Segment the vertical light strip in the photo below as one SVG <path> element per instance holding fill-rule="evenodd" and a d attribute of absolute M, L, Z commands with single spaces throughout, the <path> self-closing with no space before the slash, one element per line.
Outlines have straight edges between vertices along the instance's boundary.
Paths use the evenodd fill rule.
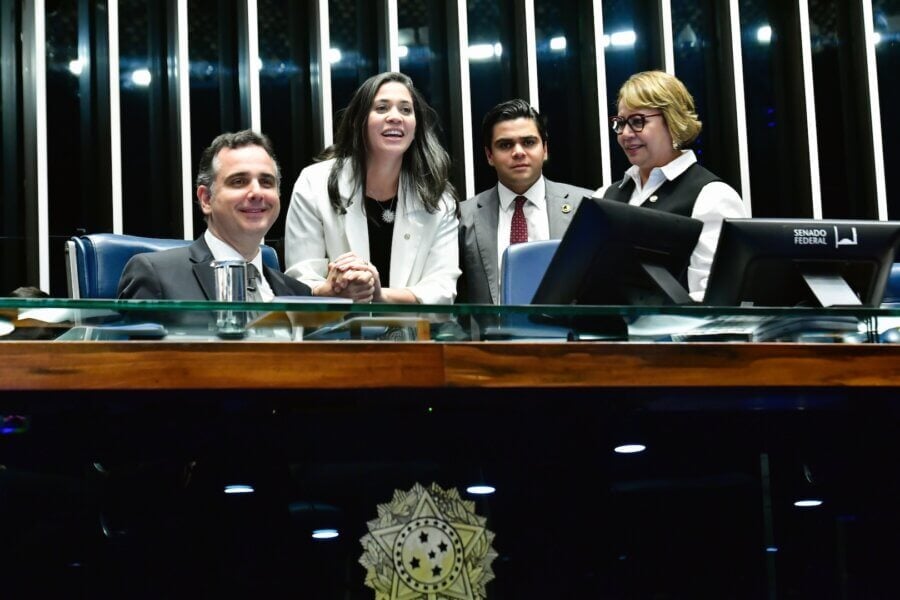
<path fill-rule="evenodd" d="M 34 100 L 35 114 L 35 156 L 31 157 L 35 161 L 37 214 L 39 288 L 48 292 L 50 288 L 49 250 L 49 209 L 47 163 L 47 112 L 46 89 L 46 59 L 45 6 L 43 0 L 34 0 L 34 45 L 28 50 L 34 54 L 34 86 L 35 96 Z"/>
<path fill-rule="evenodd" d="M 536 110 L 540 110 L 539 104 L 538 74 L 537 70 L 534 4 L 533 0 L 523 0 L 525 34 L 526 42 L 525 46 L 526 50 L 527 70 L 529 102 Z"/>
<path fill-rule="evenodd" d="M 258 8 L 256 0 L 247 0 L 247 55 L 249 63 L 248 67 L 249 87 L 250 128 L 257 132 L 261 132 L 260 84 L 259 75 L 262 64 L 259 56 L 258 39 Z"/>
<path fill-rule="evenodd" d="M 816 116 L 811 51 L 811 43 L 807 0 L 797 0 L 798 4 L 804 91 L 805 109 L 807 123 L 809 154 L 809 170 L 813 218 L 822 219 L 822 208 L 818 153 Z"/>
<path fill-rule="evenodd" d="M 387 0 L 385 4 L 386 11 L 387 43 L 387 54 L 389 69 L 395 72 L 400 72 L 399 47 L 399 31 L 398 8 L 398 0 Z"/>
<path fill-rule="evenodd" d="M 593 0 L 593 23 L 595 46 L 595 55 L 598 105 L 600 130 L 602 184 L 607 185 L 612 183 L 610 144 L 609 109 L 607 99 L 607 87 L 605 63 L 605 50 L 603 32 L 603 21 L 602 0 Z"/>
<path fill-rule="evenodd" d="M 469 198 L 475 195 L 474 180 L 474 161 L 471 98 L 471 90 L 468 55 L 468 45 L 467 0 L 458 0 L 457 5 L 457 17 L 459 36 L 458 42 L 459 48 L 459 54 L 461 97 L 461 116 L 463 139 L 463 147 L 465 182 L 465 188 L 463 198 Z"/>
<path fill-rule="evenodd" d="M 868 89 L 871 119 L 876 191 L 877 215 L 879 220 L 888 220 L 888 212 L 886 186 L 886 177 L 884 161 L 880 101 L 878 87 L 877 64 L 875 53 L 874 24 L 871 0 L 860 0 L 862 8 Z"/>
<path fill-rule="evenodd" d="M 748 140 L 743 72 L 741 31 L 739 7 L 739 0 L 730 0 L 728 7 L 729 13 L 732 55 L 733 59 L 733 74 L 735 101 L 736 131 L 737 137 L 736 141 L 739 160 L 741 195 L 749 215 L 752 215 L 752 208 L 750 182 Z"/>
<path fill-rule="evenodd" d="M 120 86 L 119 55 L 118 0 L 108 0 L 108 51 L 109 85 L 110 151 L 111 201 L 112 205 L 112 223 L 113 233 L 120 234 L 124 233 L 123 215 L 121 140 Z"/>
<path fill-rule="evenodd" d="M 673 75 L 675 74 L 674 53 L 671 7 L 670 0 L 659 0 L 660 25 L 662 36 L 663 59 L 665 72 Z"/>
<path fill-rule="evenodd" d="M 317 12 L 318 18 L 318 49 L 320 81 L 320 95 L 322 122 L 322 140 L 323 148 L 329 147 L 333 142 L 333 116 L 331 90 L 331 73 L 329 57 L 330 49 L 329 10 L 328 0 L 318 0 L 318 8 Z"/>
<path fill-rule="evenodd" d="M 183 207 L 183 237 L 187 240 L 194 239 L 193 224 L 193 201 L 190 110 L 189 47 L 188 32 L 189 33 L 187 0 L 178 0 L 177 7 L 177 53 L 176 60 L 178 97 L 179 101 L 180 139 L 181 161 L 181 172 Z"/>

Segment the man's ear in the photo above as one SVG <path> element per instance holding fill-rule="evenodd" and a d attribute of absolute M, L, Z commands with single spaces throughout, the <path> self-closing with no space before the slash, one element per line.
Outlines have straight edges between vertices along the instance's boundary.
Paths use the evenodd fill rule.
<path fill-rule="evenodd" d="M 544 156 L 543 160 L 546 162 L 547 161 L 549 157 L 548 148 L 548 143 L 547 141 L 543 141 Z"/>
<path fill-rule="evenodd" d="M 492 152 L 490 147 L 485 146 L 485 152 L 487 160 L 490 166 L 494 167 L 494 164 L 492 156 Z"/>
<path fill-rule="evenodd" d="M 204 215 L 208 215 L 212 212 L 211 205 L 211 193 L 208 187 L 204 185 L 198 186 L 196 194 L 201 211 Z"/>

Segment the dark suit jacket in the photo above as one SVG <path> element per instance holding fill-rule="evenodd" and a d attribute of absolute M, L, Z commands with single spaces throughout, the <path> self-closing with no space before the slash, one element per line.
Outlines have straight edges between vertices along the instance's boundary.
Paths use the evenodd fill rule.
<path fill-rule="evenodd" d="M 126 265 L 119 282 L 117 295 L 119 299 L 196 300 L 215 300 L 215 274 L 210 264 L 214 258 L 202 235 L 189 246 L 162 251 L 139 254 L 132 257 Z M 264 265 L 264 275 L 276 296 L 301 295 L 311 295 L 310 287 Z"/>
<path fill-rule="evenodd" d="M 494 187 L 460 203 L 460 260 L 463 273 L 457 302 L 480 304 L 499 303 L 499 287 L 500 273 L 497 248 L 497 233 L 499 217 L 499 198 L 498 187 Z M 593 194 L 592 190 L 551 181 L 545 178 L 545 191 L 549 223 L 550 239 L 561 239 L 582 199 Z M 569 205 L 570 210 L 563 212 L 563 205 Z"/>

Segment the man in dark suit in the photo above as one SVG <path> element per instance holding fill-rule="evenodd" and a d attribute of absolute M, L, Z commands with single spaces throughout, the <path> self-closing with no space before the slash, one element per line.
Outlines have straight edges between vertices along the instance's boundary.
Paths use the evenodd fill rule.
<path fill-rule="evenodd" d="M 500 302 L 500 260 L 505 249 L 512 243 L 562 238 L 582 198 L 593 194 L 592 190 L 550 181 L 542 176 L 542 167 L 548 156 L 548 141 L 546 125 L 540 114 L 524 100 L 517 99 L 500 103 L 487 113 L 483 121 L 483 132 L 487 161 L 497 170 L 498 184 L 460 204 L 460 252 L 462 273 L 459 302 L 487 304 Z"/>
<path fill-rule="evenodd" d="M 202 154 L 198 170 L 196 195 L 207 224 L 207 231 L 188 247 L 135 255 L 130 259 L 121 276 L 118 288 L 118 299 L 216 300 L 214 271 L 210 263 L 215 260 L 245 260 L 248 264 L 248 272 L 255 270 L 263 275 L 256 283 L 260 299 L 267 302 L 275 296 L 292 295 L 310 295 L 309 287 L 263 264 L 260 247 L 265 235 L 278 217 L 280 210 L 279 186 L 280 173 L 270 141 L 266 136 L 249 130 L 219 135 Z"/>

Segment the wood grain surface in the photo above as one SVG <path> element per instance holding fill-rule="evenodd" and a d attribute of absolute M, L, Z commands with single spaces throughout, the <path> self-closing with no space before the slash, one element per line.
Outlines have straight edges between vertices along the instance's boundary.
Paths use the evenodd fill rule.
<path fill-rule="evenodd" d="M 314 342 L 292 343 L 220 342 L 198 343 L 139 342 L 9 342 L 0 342 L 0 390 L 137 389 L 323 389 L 456 387 L 460 388 L 597 387 L 900 387 L 900 345 L 668 343 L 464 343 Z"/>

